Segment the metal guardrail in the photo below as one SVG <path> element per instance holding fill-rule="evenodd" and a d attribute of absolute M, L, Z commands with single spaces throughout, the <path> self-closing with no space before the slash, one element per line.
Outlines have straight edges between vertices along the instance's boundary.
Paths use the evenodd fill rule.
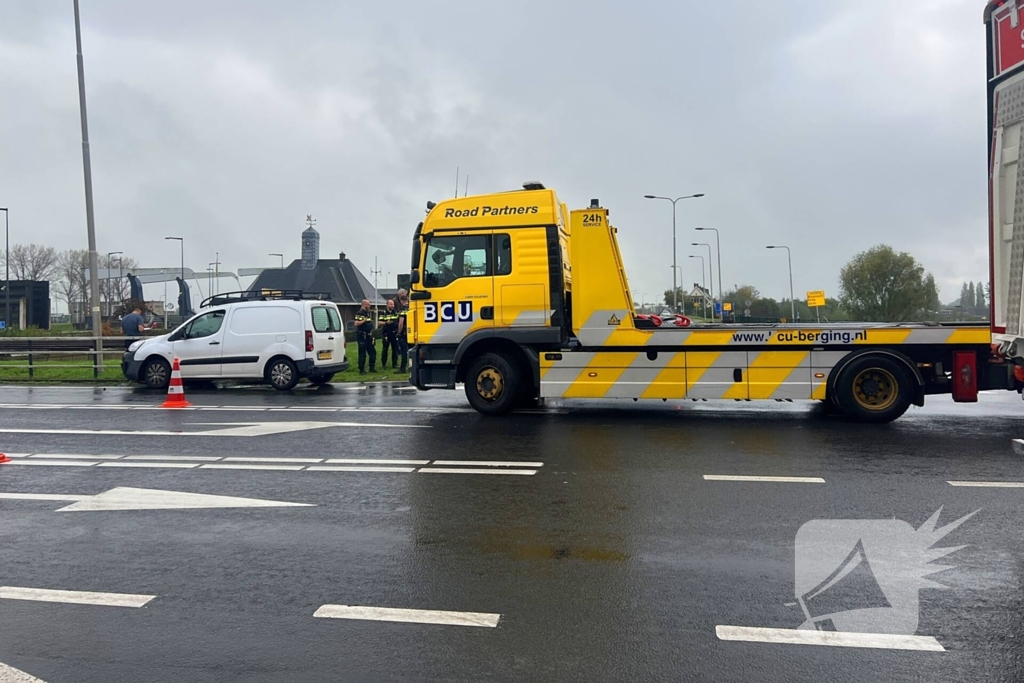
<path fill-rule="evenodd" d="M 119 367 L 121 357 L 125 351 L 125 342 L 129 340 L 145 339 L 138 337 L 111 336 L 97 339 L 93 337 L 0 337 L 0 360 L 25 360 L 21 362 L 5 363 L 0 364 L 0 379 L 6 370 L 28 370 L 29 379 L 34 379 L 37 369 L 92 369 L 93 377 L 98 379 L 101 365 L 97 360 L 102 360 L 106 365 L 108 357 L 112 357 L 115 366 Z M 51 363 L 51 356 L 74 356 L 81 355 L 91 359 L 92 363 Z"/>

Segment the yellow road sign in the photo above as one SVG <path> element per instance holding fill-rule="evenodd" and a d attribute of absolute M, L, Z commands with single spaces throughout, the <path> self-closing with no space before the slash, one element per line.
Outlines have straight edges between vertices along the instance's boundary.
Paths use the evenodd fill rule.
<path fill-rule="evenodd" d="M 811 291 L 807 292 L 807 303 L 809 307 L 824 307 L 826 304 L 826 300 L 825 291 Z"/>
<path fill-rule="evenodd" d="M 732 303 L 730 302 L 724 302 L 723 306 L 725 311 L 732 311 Z"/>

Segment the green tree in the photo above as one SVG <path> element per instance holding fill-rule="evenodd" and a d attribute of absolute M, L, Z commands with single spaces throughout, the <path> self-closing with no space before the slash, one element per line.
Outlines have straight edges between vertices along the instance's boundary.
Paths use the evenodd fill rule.
<path fill-rule="evenodd" d="M 878 245 L 856 256 L 841 269 L 840 276 L 840 301 L 853 319 L 864 321 L 906 321 L 914 318 L 927 307 L 932 297 L 926 284 L 926 274 L 922 265 L 907 252 L 897 252 L 889 245 Z"/>
<path fill-rule="evenodd" d="M 966 282 L 962 284 L 960 296 L 958 302 L 960 306 L 967 306 L 972 305 L 968 298 L 968 286 Z"/>
<path fill-rule="evenodd" d="M 979 281 L 975 288 L 976 301 L 975 306 L 978 308 L 986 308 L 987 306 L 986 298 L 985 293 L 985 288 L 982 282 Z"/>
<path fill-rule="evenodd" d="M 938 289 L 932 274 L 928 273 L 925 278 L 924 283 L 927 295 L 927 302 L 924 310 L 931 312 L 938 312 L 942 306 L 939 297 Z"/>
<path fill-rule="evenodd" d="M 974 283 L 970 282 L 968 285 L 966 299 L 961 304 L 969 308 L 973 308 L 976 303 L 976 299 Z"/>

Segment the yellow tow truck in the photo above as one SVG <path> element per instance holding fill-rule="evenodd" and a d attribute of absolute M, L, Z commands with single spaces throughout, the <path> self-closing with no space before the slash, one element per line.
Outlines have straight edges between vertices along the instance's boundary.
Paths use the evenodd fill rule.
<path fill-rule="evenodd" d="M 415 230 L 412 254 L 410 327 L 412 368 L 411 383 L 422 390 L 453 389 L 462 382 L 470 405 L 483 414 L 496 415 L 536 404 L 538 399 L 756 399 L 828 401 L 830 408 L 867 422 L 888 422 L 901 416 L 911 404 L 922 406 L 926 395 L 951 393 L 956 402 L 976 402 L 979 389 L 1018 389 L 1012 364 L 993 356 L 988 325 L 903 324 L 665 325 L 636 315 L 610 212 L 594 199 L 588 208 L 569 211 L 553 191 L 538 183 L 525 183 L 522 190 L 427 203 L 428 214 Z"/>

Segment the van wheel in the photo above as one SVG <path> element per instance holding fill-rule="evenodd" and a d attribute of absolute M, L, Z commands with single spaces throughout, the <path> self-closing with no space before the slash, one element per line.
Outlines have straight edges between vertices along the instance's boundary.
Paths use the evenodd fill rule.
<path fill-rule="evenodd" d="M 904 414 L 911 404 L 913 387 L 912 380 L 905 368 L 895 360 L 881 356 L 864 356 L 853 361 L 844 368 L 835 385 L 837 402 L 846 414 L 861 422 L 880 423 L 891 422 Z"/>
<path fill-rule="evenodd" d="M 265 377 L 272 387 L 280 391 L 289 391 L 295 387 L 299 380 L 297 367 L 289 358 L 274 358 L 268 365 L 265 372 Z"/>
<path fill-rule="evenodd" d="M 150 389 L 159 390 L 166 389 L 169 384 L 171 372 L 171 368 L 167 361 L 161 358 L 154 358 L 146 363 L 142 372 L 142 380 Z"/>
<path fill-rule="evenodd" d="M 465 390 L 467 398 L 474 409 L 485 415 L 500 415 L 508 413 L 516 407 L 520 381 L 518 367 L 503 355 L 492 353 L 485 353 L 473 361 L 469 367 L 465 380 Z"/>
<path fill-rule="evenodd" d="M 310 383 L 317 386 L 324 385 L 330 383 L 333 379 L 335 375 L 333 372 L 332 374 L 320 375 L 315 375 L 308 378 Z"/>

